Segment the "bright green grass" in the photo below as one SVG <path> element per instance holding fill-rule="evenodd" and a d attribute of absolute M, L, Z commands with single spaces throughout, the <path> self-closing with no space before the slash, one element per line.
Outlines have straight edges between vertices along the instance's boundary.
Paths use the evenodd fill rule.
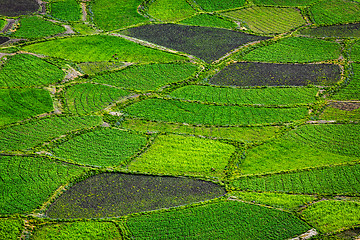
<path fill-rule="evenodd" d="M 355 62 L 360 62 L 360 41 L 358 41 L 352 46 L 351 51 L 351 60 Z"/>
<path fill-rule="evenodd" d="M 360 184 L 359 180 L 360 174 L 360 164 L 350 166 L 346 166 L 326 167 L 321 169 L 307 170 L 293 173 L 277 174 L 255 177 L 240 177 L 239 179 L 232 181 L 231 186 L 239 190 L 245 190 L 256 191 L 292 193 L 305 194 L 322 194 L 355 196 L 359 196 Z"/>
<path fill-rule="evenodd" d="M 266 34 L 273 33 L 282 33 L 290 31 L 290 30 L 301 26 L 306 23 L 301 14 L 299 9 L 291 8 L 267 7 L 258 7 L 254 6 L 256 7 L 245 8 L 238 10 L 222 13 L 226 16 L 234 19 L 244 23 L 246 27 L 256 33 L 262 33 Z"/>
<path fill-rule="evenodd" d="M 353 69 L 353 73 L 354 73 L 350 79 L 350 83 L 344 87 L 339 90 L 341 91 L 337 92 L 333 97 L 332 95 L 332 99 L 341 100 L 360 100 L 360 64 L 358 63 L 352 65 Z"/>
<path fill-rule="evenodd" d="M 170 22 L 183 19 L 189 17 L 195 13 L 196 12 L 186 0 L 155 0 L 154 2 L 149 5 L 148 13 L 153 17 L 156 19 L 158 19 L 166 22 Z"/>
<path fill-rule="evenodd" d="M 242 125 L 263 124 L 270 123 L 287 122 L 304 118 L 307 113 L 307 109 L 305 107 L 297 108 L 269 108 L 251 107 L 229 106 L 219 106 L 196 103 L 188 103 L 175 100 L 149 99 L 131 105 L 123 111 L 135 117 L 142 118 L 146 120 L 151 120 L 169 122 L 176 122 L 192 124 L 212 125 L 223 126 L 233 126 Z"/>
<path fill-rule="evenodd" d="M 119 232 L 118 228 L 116 226 L 113 222 L 103 222 L 87 221 L 85 222 L 77 222 L 59 223 L 45 226 L 38 229 L 34 232 L 32 239 L 37 240 L 54 240 L 58 239 L 67 240 L 73 240 L 77 239 L 82 240 L 90 239 L 94 240 L 113 239 L 123 239 Z"/>
<path fill-rule="evenodd" d="M 119 70 L 125 67 L 125 64 L 122 62 L 84 62 L 86 63 L 81 63 L 77 65 L 80 68 L 83 73 L 88 74 L 94 74 L 99 73 L 103 71 Z"/>
<path fill-rule="evenodd" d="M 54 162 L 46 158 L 23 157 L 17 156 L 1 156 L 0 166 L 0 170 L 2 181 L 2 188 L 0 202 L 0 214 L 6 214 L 23 213 L 31 211 L 41 206 L 53 193 L 57 189 L 63 184 L 70 180 L 70 178 L 80 174 L 85 171 L 79 167 L 72 165 L 65 165 L 58 162 Z"/>
<path fill-rule="evenodd" d="M 25 38 L 29 39 L 40 38 L 55 35 L 60 33 L 65 32 L 65 28 L 61 26 L 55 24 L 49 21 L 47 21 L 42 18 L 40 18 L 36 16 L 32 16 L 21 19 L 20 23 L 20 27 L 13 35 L 14 37 L 19 38 Z"/>
<path fill-rule="evenodd" d="M 343 110 L 333 107 L 330 106 L 326 108 L 320 116 L 321 119 L 328 120 L 340 120 L 338 121 L 345 120 L 349 120 L 356 121 L 360 120 L 360 108 L 355 109 L 350 111 L 348 110 Z"/>
<path fill-rule="evenodd" d="M 258 48 L 252 51 L 243 57 L 244 60 L 254 61 L 273 62 L 287 63 L 288 62 L 297 62 L 301 63 L 310 62 L 318 62 L 320 61 L 337 59 L 340 55 L 340 45 L 334 42 L 317 39 L 298 37 L 293 37 L 291 38 L 287 38 L 278 42 L 274 44 Z"/>
<path fill-rule="evenodd" d="M 49 92 L 42 89 L 0 89 L 0 126 L 8 124 L 36 116 L 40 114 L 49 112 L 53 110 L 53 104 Z"/>
<path fill-rule="evenodd" d="M 7 25 L 7 21 L 3 19 L 0 19 L 0 31 Z"/>
<path fill-rule="evenodd" d="M 315 97 L 318 90 L 317 88 L 278 88 L 270 87 L 272 88 L 252 89 L 228 88 L 194 85 L 190 85 L 177 89 L 170 94 L 171 97 L 182 99 L 194 100 L 203 102 L 229 104 L 252 104 L 275 105 L 304 104 L 315 102 Z"/>
<path fill-rule="evenodd" d="M 328 0 L 326 1 L 321 1 L 310 8 L 312 15 L 313 19 L 317 24 L 322 25 L 329 25 L 343 23 L 347 23 L 356 22 L 360 20 L 360 4 L 353 1 L 347 0 Z"/>
<path fill-rule="evenodd" d="M 259 206 L 235 201 L 227 201 L 214 204 L 210 204 L 181 210 L 157 213 L 150 214 L 128 218 L 127 224 L 132 234 L 134 239 L 202 239 L 206 240 L 211 239 L 288 239 L 294 237 L 303 233 L 310 229 L 308 225 L 289 213 Z"/>
<path fill-rule="evenodd" d="M 146 137 L 117 129 L 104 128 L 99 130 L 83 134 L 60 144 L 57 146 L 51 149 L 55 156 L 65 159 L 69 159 L 82 164 L 100 166 L 117 166 L 124 163 L 133 155 L 146 145 L 147 141 Z"/>
<path fill-rule="evenodd" d="M 72 25 L 71 26 L 74 31 L 82 35 L 87 35 L 94 34 L 98 31 L 91 25 L 87 24 L 83 22 L 74 22 L 70 24 Z"/>
<path fill-rule="evenodd" d="M 112 85 L 114 86 L 128 88 L 128 89 L 149 90 L 154 90 L 159 87 L 165 85 L 177 82 L 186 79 L 192 75 L 198 68 L 198 66 L 190 63 L 185 63 L 181 64 L 153 64 L 133 66 L 128 67 L 120 71 L 110 72 L 98 75 L 91 79 L 95 82 Z"/>
<path fill-rule="evenodd" d="M 304 217 L 307 222 L 315 227 L 323 233 L 327 232 L 331 232 L 345 228 L 349 228 L 354 226 L 358 226 L 359 222 L 360 210 L 360 203 L 356 202 L 337 201 L 333 201 L 322 201 L 314 204 L 305 209 L 302 213 L 302 217 Z"/>
<path fill-rule="evenodd" d="M 207 14 L 199 14 L 192 17 L 184 20 L 178 23 L 182 24 L 194 26 L 214 27 L 232 29 L 238 27 L 236 26 L 238 25 L 231 21 L 223 19 L 215 15 Z"/>
<path fill-rule="evenodd" d="M 234 146 L 217 141 L 192 137 L 188 137 L 177 135 L 159 135 L 151 147 L 139 157 L 129 164 L 129 170 L 133 170 L 150 173 L 160 174 L 183 175 L 207 176 L 224 177 L 224 170 L 227 165 L 231 155 L 235 150 Z"/>
<path fill-rule="evenodd" d="M 13 150 L 28 149 L 36 146 L 44 142 L 50 141 L 52 138 L 58 137 L 71 131 L 78 130 L 95 126 L 100 125 L 102 121 L 100 117 L 96 116 L 87 116 L 83 117 L 55 117 L 42 119 L 24 124 L 6 128 L 0 130 L 0 150 Z"/>
<path fill-rule="evenodd" d="M 315 196 L 303 195 L 296 195 L 280 193 L 264 192 L 266 193 L 246 192 L 242 192 L 231 192 L 230 195 L 232 196 L 236 196 L 237 198 L 247 202 L 251 202 L 257 204 L 262 204 L 278 208 L 289 210 L 296 210 L 308 203 L 313 202 L 316 198 Z"/>
<path fill-rule="evenodd" d="M 254 148 L 247 151 L 246 158 L 240 166 L 241 172 L 245 174 L 257 174 L 273 172 L 277 172 L 285 170 L 292 170 L 347 162 L 359 159 L 360 155 L 360 147 L 358 143 L 360 140 L 360 126 L 351 124 L 344 125 L 330 124 L 314 125 L 316 124 L 310 124 L 301 126 L 294 130 L 286 134 L 281 138 L 272 142 L 269 142 Z"/>
<path fill-rule="evenodd" d="M 140 15 L 137 11 L 139 5 L 144 2 L 141 0 L 95 0 L 97 1 L 92 1 L 91 5 L 91 9 L 94 15 L 94 21 L 98 27 L 106 31 L 118 29 L 128 26 L 148 21 L 149 20 Z"/>
<path fill-rule="evenodd" d="M 24 221 L 20 219 L 2 219 L 1 217 L 0 222 L 0 239 L 3 240 L 17 240 L 19 237 L 23 229 L 24 225 Z"/>
<path fill-rule="evenodd" d="M 66 103 L 66 109 L 70 112 L 75 114 L 82 115 L 101 110 L 105 108 L 114 102 L 130 94 L 130 92 L 125 90 L 103 85 L 97 84 L 86 83 L 70 86 L 66 91 L 64 95 Z"/>
<path fill-rule="evenodd" d="M 76 0 L 57 0 L 50 3 L 50 15 L 55 18 L 59 20 L 68 21 L 79 21 L 81 17 L 82 11 L 81 13 L 81 8 L 79 2 Z"/>
<path fill-rule="evenodd" d="M 253 3 L 257 5 L 262 5 L 281 6 L 307 6 L 312 4 L 313 3 L 320 1 L 321 0 L 252 0 Z"/>
<path fill-rule="evenodd" d="M 66 59 L 79 62 L 84 62 L 107 61 L 112 60 L 130 62 L 168 62 L 178 60 L 185 60 L 186 58 L 181 56 L 145 47 L 119 37 L 106 35 L 93 35 L 93 36 L 65 38 L 33 44 L 24 47 L 24 50 L 37 53 Z M 117 53 L 118 59 L 112 57 Z"/>
<path fill-rule="evenodd" d="M 194 126 L 186 124 L 177 123 L 173 123 L 155 122 L 136 119 L 129 119 L 121 123 L 121 127 L 138 131 L 145 132 L 163 132 L 183 134 L 202 136 L 205 136 L 213 138 L 221 138 L 234 140 L 246 142 L 259 141 L 264 141 L 270 138 L 275 136 L 280 130 L 281 132 L 281 127 L 275 126 L 247 127 L 218 127 L 212 126 L 208 127 L 204 126 Z"/>
<path fill-rule="evenodd" d="M 37 57 L 27 54 L 16 54 L 15 56 L 11 56 L 5 64 L 0 67 L 0 87 L 13 87 L 36 86 L 48 85 L 54 83 L 55 83 L 63 79 L 64 75 L 64 72 L 56 66 L 49 63 Z"/>
<path fill-rule="evenodd" d="M 220 1 L 216 0 L 196 0 L 196 3 L 200 5 L 204 10 L 212 12 L 213 11 L 223 10 L 237 8 L 241 7 L 245 4 L 246 0 L 239 0 L 235 1 L 231 0 L 224 0 Z"/>

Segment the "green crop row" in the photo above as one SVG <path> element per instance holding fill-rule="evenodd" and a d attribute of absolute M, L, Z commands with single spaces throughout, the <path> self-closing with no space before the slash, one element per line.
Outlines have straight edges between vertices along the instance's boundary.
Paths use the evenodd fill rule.
<path fill-rule="evenodd" d="M 217 15 L 207 14 L 203 13 L 205 14 L 198 14 L 194 16 L 181 21 L 178 23 L 182 24 L 194 26 L 214 27 L 221 28 L 225 28 L 232 29 L 237 27 L 237 24 L 232 21 L 226 20 Z"/>
<path fill-rule="evenodd" d="M 49 14 L 53 17 L 59 20 L 66 21 L 79 21 L 81 17 L 81 8 L 79 2 L 76 0 L 56 0 L 49 3 Z"/>
<path fill-rule="evenodd" d="M 196 12 L 186 0 L 156 0 L 148 6 L 148 14 L 156 19 L 167 22 L 170 22 L 183 19 L 188 17 L 192 15 Z"/>

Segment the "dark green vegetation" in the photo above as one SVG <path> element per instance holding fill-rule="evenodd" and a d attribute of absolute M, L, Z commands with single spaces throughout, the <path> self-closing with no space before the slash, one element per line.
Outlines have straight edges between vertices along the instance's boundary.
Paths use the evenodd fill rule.
<path fill-rule="evenodd" d="M 225 193 L 223 188 L 212 183 L 184 178 L 149 176 L 128 174 L 108 173 L 104 173 L 89 178 L 73 186 L 56 200 L 47 211 L 46 215 L 52 218 L 80 218 L 111 217 L 120 216 L 138 212 L 172 207 L 219 197 Z"/>
<path fill-rule="evenodd" d="M 227 28 L 231 29 L 237 27 L 237 26 L 234 22 L 223 19 L 215 15 L 207 14 L 199 14 L 192 17 L 179 22 L 181 24 L 196 26 L 212 27 L 223 28 Z"/>
<path fill-rule="evenodd" d="M 36 146 L 44 142 L 50 141 L 52 139 L 60 136 L 72 131 L 81 129 L 85 128 L 89 128 L 101 124 L 101 118 L 97 116 L 90 116 L 78 117 L 53 117 L 37 120 L 39 121 L 33 121 L 19 125 L 11 126 L 0 130 L 0 151 L 13 150 L 28 149 Z"/>
<path fill-rule="evenodd" d="M 360 41 L 358 41 L 352 46 L 351 53 L 351 57 L 350 57 L 352 61 L 359 62 L 360 62 Z"/>
<path fill-rule="evenodd" d="M 331 85 L 339 81 L 341 71 L 339 66 L 331 64 L 281 64 L 259 63 L 255 63 L 237 62 L 226 67 L 221 71 L 209 80 L 210 84 L 229 86 L 305 86 L 309 84 L 314 85 Z"/>
<path fill-rule="evenodd" d="M 52 240 L 59 239 L 66 240 L 79 239 L 83 240 L 90 239 L 96 240 L 111 239 L 122 239 L 118 229 L 115 223 L 111 222 L 91 222 L 87 221 L 85 222 L 68 222 L 55 224 L 51 224 L 40 228 L 41 229 L 36 230 L 32 238 L 32 239 L 37 240 Z"/>
<path fill-rule="evenodd" d="M 79 2 L 76 0 L 54 0 L 56 1 L 52 1 L 49 5 L 50 9 L 50 15 L 54 18 L 59 20 L 68 21 L 76 21 L 80 20 L 81 14 L 81 8 Z"/>
<path fill-rule="evenodd" d="M 24 47 L 24 50 L 37 53 L 66 59 L 79 62 L 90 61 L 109 61 L 111 60 L 116 61 L 139 62 L 167 62 L 186 59 L 185 57 L 145 47 L 116 36 L 104 35 L 95 35 L 91 36 L 66 38 L 32 44 Z M 114 58 L 117 56 L 118 59 Z"/>
<path fill-rule="evenodd" d="M 64 159 L 68 159 L 82 164 L 100 166 L 117 166 L 124 163 L 142 147 L 146 146 L 147 139 L 145 137 L 121 130 L 108 128 L 104 128 L 99 130 L 83 134 L 60 144 L 57 146 L 51 149 L 55 156 Z"/>
<path fill-rule="evenodd" d="M 218 59 L 228 52 L 238 47 L 247 43 L 268 39 L 268 37 L 257 36 L 229 30 L 194 26 L 188 26 L 172 24 L 158 24 L 154 25 L 146 25 L 134 28 L 128 29 L 125 33 L 133 37 L 139 38 L 160 45 L 193 55 L 207 62 L 211 62 Z"/>
<path fill-rule="evenodd" d="M 117 71 L 109 72 L 95 76 L 92 81 L 99 83 L 113 85 L 111 86 L 123 87 L 128 89 L 149 90 L 154 90 L 159 87 L 168 84 L 175 83 L 179 81 L 184 80 L 192 75 L 198 68 L 196 65 L 188 63 L 184 63 L 182 64 L 158 64 L 140 65 L 130 66 L 121 71 Z"/>
<path fill-rule="evenodd" d="M 16 31 L 12 36 L 16 38 L 23 38 L 30 39 L 39 38 L 56 35 L 65 31 L 64 27 L 55 24 L 49 21 L 47 21 L 43 19 L 36 16 L 30 16 L 32 17 L 28 17 L 21 19 L 20 24 L 20 28 L 16 30 Z"/>
<path fill-rule="evenodd" d="M 343 38 L 348 37 L 360 37 L 360 23 L 356 23 L 352 24 L 335 25 L 329 26 L 323 26 L 312 28 L 305 29 L 299 32 L 302 36 L 303 35 L 315 37 L 339 37 Z"/>
<path fill-rule="evenodd" d="M 66 109 L 71 113 L 82 115 L 87 114 L 101 110 L 109 105 L 114 102 L 130 94 L 130 92 L 125 90 L 103 85 L 97 84 L 85 83 L 71 86 L 66 89 L 65 95 Z"/>
<path fill-rule="evenodd" d="M 287 239 L 295 236 L 307 231 L 310 227 L 306 224 L 288 213 L 255 205 L 234 201 L 226 201 L 182 210 L 151 214 L 128 218 L 127 223 L 134 239 L 179 239 L 243 239 Z"/>
<path fill-rule="evenodd" d="M 2 0 L 0 3 L 0 15 L 8 16 L 12 17 L 32 13 L 38 10 L 39 6 L 36 1 L 32 0 L 16 0 L 18 1 L 10 0 Z"/>
<path fill-rule="evenodd" d="M 49 93 L 45 90 L 41 89 L 34 89 L 31 88 L 27 89 L 0 89 L 0 126 L 12 123 L 36 116 L 40 114 L 49 112 L 53 110 L 53 105 L 52 100 Z"/>
<path fill-rule="evenodd" d="M 236 1 L 228 0 L 219 1 L 215 0 L 196 0 L 196 4 L 197 2 L 201 7 L 203 9 L 207 11 L 215 11 L 229 9 L 241 7 L 245 4 L 246 1 L 244 0 L 240 0 Z"/>
<path fill-rule="evenodd" d="M 174 100 L 152 99 L 148 99 L 132 105 L 124 109 L 124 112 L 130 115 L 147 120 L 170 122 L 176 122 L 192 124 L 214 125 L 221 126 L 246 125 L 253 124 L 260 124 L 281 122 L 285 122 L 302 119 L 306 116 L 308 110 L 304 107 L 298 108 L 268 108 L 232 106 L 209 105 L 205 104 L 184 102 Z"/>
<path fill-rule="evenodd" d="M 24 223 L 22 219 L 4 219 L 0 218 L 0 239 L 3 240 L 17 240 L 20 235 L 21 234 Z"/>
<path fill-rule="evenodd" d="M 56 66 L 44 60 L 32 55 L 26 54 L 16 54 L 16 55 L 8 57 L 6 62 L 0 67 L 0 87 L 13 87 L 36 86 L 40 86 L 52 84 L 58 82 L 64 78 L 64 72 Z"/>
<path fill-rule="evenodd" d="M 0 169 L 2 184 L 2 188 L 0 202 L 0 214 L 9 214 L 29 212 L 39 207 L 63 184 L 67 183 L 71 178 L 84 172 L 84 170 L 79 167 L 58 162 L 46 158 L 34 157 L 6 156 L 0 156 Z"/>
<path fill-rule="evenodd" d="M 354 63 L 353 65 L 352 63 L 353 70 L 353 74 L 350 79 L 350 83 L 349 83 L 333 96 L 332 97 L 333 99 L 340 100 L 360 100 L 360 64 L 358 63 Z"/>

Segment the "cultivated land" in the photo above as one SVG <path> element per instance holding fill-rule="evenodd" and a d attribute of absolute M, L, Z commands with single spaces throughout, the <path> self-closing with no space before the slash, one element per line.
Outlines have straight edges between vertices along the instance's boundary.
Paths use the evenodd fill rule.
<path fill-rule="evenodd" d="M 0 0 L 0 239 L 124 239 L 235 239 L 344 239 L 360 239 L 360 0 L 83 0 Z"/>

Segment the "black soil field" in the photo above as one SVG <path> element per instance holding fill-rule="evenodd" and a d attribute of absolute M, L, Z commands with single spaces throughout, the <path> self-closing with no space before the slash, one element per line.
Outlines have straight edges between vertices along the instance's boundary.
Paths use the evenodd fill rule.
<path fill-rule="evenodd" d="M 51 205 L 46 214 L 50 218 L 84 218 L 107 217 L 112 217 L 125 215 L 133 213 L 171 207 L 197 202 L 219 197 L 225 194 L 225 190 L 216 184 L 204 181 L 185 178 L 167 177 L 136 175 L 116 173 L 104 173 L 89 178 L 76 184 L 62 195 Z"/>
<path fill-rule="evenodd" d="M 8 16 L 12 17 L 22 15 L 28 14 L 34 12 L 36 12 L 39 8 L 39 6 L 36 0 L 0 0 L 0 15 Z"/>
<path fill-rule="evenodd" d="M 261 63 L 255 63 L 237 62 L 226 67 L 212 78 L 210 80 L 211 84 L 226 86 L 301 86 L 305 86 L 310 84 L 315 85 L 325 85 L 323 86 L 331 85 L 339 81 L 341 77 L 341 70 L 338 65 L 328 64 L 283 64 Z"/>
<path fill-rule="evenodd" d="M 353 24 L 336 25 L 328 26 L 324 26 L 315 28 L 305 29 L 300 32 L 300 34 L 308 36 L 319 37 L 360 37 L 360 23 L 357 23 Z"/>
<path fill-rule="evenodd" d="M 174 24 L 159 24 L 155 25 L 147 25 L 129 29 L 123 32 L 124 34 L 160 45 L 196 56 L 207 62 L 211 62 L 218 59 L 230 51 L 246 43 L 269 39 L 269 37 L 257 36 L 239 32 L 222 29 L 205 27 L 176 25 Z"/>
<path fill-rule="evenodd" d="M 0 36 L 0 44 L 2 44 L 10 40 L 10 38 L 6 37 Z"/>

